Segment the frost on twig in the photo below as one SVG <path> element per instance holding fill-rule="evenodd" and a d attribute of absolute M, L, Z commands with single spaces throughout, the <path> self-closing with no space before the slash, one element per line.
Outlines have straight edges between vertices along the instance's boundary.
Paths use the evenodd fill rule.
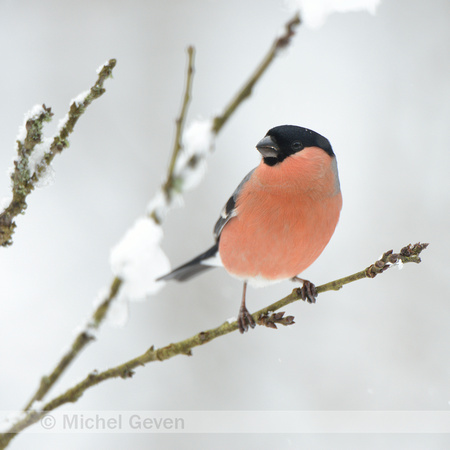
<path fill-rule="evenodd" d="M 105 91 L 103 87 L 104 81 L 111 75 L 117 61 L 111 58 L 98 72 L 98 79 L 91 89 L 81 94 L 71 102 L 69 113 L 59 122 L 57 134 L 50 138 L 44 138 L 42 132 L 44 123 L 52 120 L 53 113 L 50 108 L 43 105 L 36 105 L 25 115 L 24 124 L 20 129 L 16 141 L 17 156 L 14 162 L 14 166 L 11 171 L 12 191 L 12 197 L 0 215 L 0 246 L 7 246 L 12 244 L 12 236 L 16 227 L 14 219 L 20 214 L 24 214 L 27 206 L 26 197 L 37 187 L 41 187 L 50 183 L 53 175 L 53 170 L 51 166 L 54 157 L 69 145 L 68 137 L 72 132 L 77 121 L 92 101 L 101 96 Z"/>

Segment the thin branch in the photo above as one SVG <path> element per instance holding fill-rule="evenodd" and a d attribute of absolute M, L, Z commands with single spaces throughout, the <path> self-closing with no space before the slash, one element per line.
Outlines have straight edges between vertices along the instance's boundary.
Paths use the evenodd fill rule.
<path fill-rule="evenodd" d="M 188 67 L 186 75 L 186 83 L 181 110 L 176 122 L 176 130 L 174 146 L 171 158 L 169 165 L 167 178 L 165 185 L 169 189 L 171 185 L 171 179 L 172 181 L 176 161 L 179 153 L 182 148 L 182 143 L 181 141 L 187 114 L 187 110 L 191 97 L 194 68 L 194 63 L 195 49 L 191 45 L 187 50 L 188 54 Z"/>
<path fill-rule="evenodd" d="M 42 129 L 45 122 L 50 122 L 53 115 L 50 108 L 43 105 L 38 109 L 36 114 L 32 114 L 25 123 L 26 135 L 22 140 L 18 138 L 17 143 L 18 158 L 14 163 L 14 169 L 11 175 L 12 185 L 12 200 L 0 215 L 0 246 L 8 246 L 12 244 L 12 236 L 16 227 L 14 219 L 20 214 L 24 213 L 27 206 L 26 198 L 34 189 L 39 179 L 47 169 L 55 156 L 65 148 L 69 146 L 68 138 L 79 118 L 91 103 L 105 92 L 103 85 L 106 79 L 110 77 L 117 60 L 111 59 L 103 67 L 98 75 L 98 79 L 87 94 L 80 101 L 74 100 L 71 105 L 65 123 L 60 127 L 59 132 L 52 141 L 33 174 L 29 169 L 29 158 L 37 145 L 43 143 Z"/>
<path fill-rule="evenodd" d="M 50 109 L 43 104 L 41 110 L 35 114 L 31 112 L 25 124 L 26 134 L 23 140 L 17 139 L 17 147 L 18 159 L 14 161 L 14 169 L 11 174 L 12 190 L 12 198 L 10 203 L 0 215 L 0 245 L 5 247 L 12 244 L 12 236 L 16 227 L 14 220 L 18 215 L 24 213 L 27 206 L 26 202 L 26 198 L 34 188 L 37 180 L 36 174 L 31 175 L 28 167 L 29 158 L 36 145 L 42 143 L 42 133 L 43 123 L 51 121 L 53 114 Z"/>
<path fill-rule="evenodd" d="M 189 46 L 187 50 L 188 56 L 188 67 L 186 73 L 186 82 L 180 114 L 176 120 L 176 129 L 173 149 L 169 165 L 166 179 L 162 186 L 162 190 L 168 201 L 170 201 L 175 189 L 175 179 L 174 175 L 176 162 L 180 152 L 183 148 L 182 141 L 182 137 L 187 114 L 188 107 L 191 97 L 194 69 L 194 63 L 195 51 L 194 47 Z M 163 218 L 159 216 L 156 210 L 150 211 L 150 217 L 158 224 L 162 224 Z"/>
<path fill-rule="evenodd" d="M 109 308 L 110 302 L 114 299 L 118 292 L 122 283 L 119 278 L 115 278 L 110 288 L 109 295 L 98 305 L 86 327 L 77 335 L 70 348 L 63 356 L 51 373 L 42 377 L 39 387 L 22 411 L 28 411 L 32 406 L 34 402 L 42 400 L 51 388 L 75 358 L 89 343 L 95 339 L 91 332 L 98 328 L 105 317 Z"/>
<path fill-rule="evenodd" d="M 291 39 L 295 33 L 294 28 L 302 23 L 300 17 L 297 13 L 285 26 L 285 30 L 284 34 L 276 39 L 272 45 L 269 51 L 249 79 L 229 104 L 221 115 L 214 118 L 213 131 L 217 135 L 222 128 L 237 108 L 244 100 L 250 96 L 255 85 L 265 72 L 272 62 L 282 49 L 286 48 L 289 44 Z"/>
<path fill-rule="evenodd" d="M 106 380 L 120 377 L 124 379 L 132 377 L 135 369 L 151 362 L 166 360 L 181 354 L 191 356 L 193 348 L 207 343 L 219 337 L 230 333 L 238 329 L 237 321 L 223 323 L 217 327 L 197 334 L 187 339 L 156 349 L 152 346 L 143 354 L 122 364 L 99 373 L 95 371 L 91 373 L 79 383 L 44 405 L 41 410 L 29 410 L 24 417 L 12 426 L 8 432 L 0 436 L 0 448 L 4 448 L 15 435 L 39 420 L 49 412 L 67 403 L 76 402 L 84 393 L 88 389 Z M 364 278 L 373 278 L 396 264 L 415 263 L 421 263 L 420 254 L 429 245 L 419 243 L 405 247 L 395 255 L 392 250 L 385 252 L 381 258 L 365 269 L 352 275 L 339 279 L 317 287 L 317 294 L 332 290 L 339 290 L 345 285 Z M 286 297 L 252 314 L 255 322 L 273 328 L 275 323 L 280 323 L 284 325 L 289 325 L 293 323 L 293 319 L 283 318 L 287 323 L 283 323 L 282 313 L 272 314 L 277 310 L 289 304 L 302 299 L 301 288 L 296 288 Z"/>
<path fill-rule="evenodd" d="M 105 91 L 103 86 L 106 79 L 112 77 L 112 71 L 116 64 L 116 59 L 110 59 L 101 69 L 98 73 L 98 78 L 94 85 L 90 89 L 89 93 L 80 101 L 76 100 L 71 104 L 67 120 L 61 128 L 59 134 L 55 136 L 50 148 L 50 152 L 44 157 L 48 165 L 51 162 L 55 155 L 65 148 L 69 146 L 68 137 L 73 131 L 76 124 L 81 115 L 83 115 L 87 107 L 96 99 L 103 95 Z"/>

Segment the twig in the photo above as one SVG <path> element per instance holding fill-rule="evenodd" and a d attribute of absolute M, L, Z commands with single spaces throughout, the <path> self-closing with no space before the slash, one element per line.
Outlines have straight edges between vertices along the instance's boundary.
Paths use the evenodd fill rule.
<path fill-rule="evenodd" d="M 295 33 L 294 28 L 302 23 L 300 17 L 297 13 L 285 26 L 285 33 L 274 41 L 269 51 L 255 71 L 234 98 L 225 109 L 221 115 L 214 118 L 213 127 L 213 132 L 217 135 L 222 128 L 237 108 L 246 98 L 250 96 L 255 85 L 280 51 L 289 45 L 291 39 Z"/>
<path fill-rule="evenodd" d="M 112 71 L 116 64 L 116 59 L 111 59 L 103 67 L 98 75 L 98 79 L 81 101 L 74 100 L 70 107 L 66 122 L 60 127 L 59 132 L 53 139 L 34 173 L 30 173 L 28 164 L 30 155 L 37 145 L 43 142 L 42 133 L 43 123 L 51 121 L 53 114 L 44 104 L 37 113 L 28 118 L 25 125 L 27 134 L 23 140 L 17 139 L 18 160 L 14 161 L 14 169 L 11 175 L 13 199 L 0 215 L 0 246 L 8 246 L 12 244 L 12 236 L 16 227 L 14 220 L 19 214 L 23 214 L 27 206 L 26 198 L 34 189 L 39 179 L 49 166 L 56 154 L 60 153 L 63 149 L 69 146 L 68 138 L 79 118 L 91 103 L 105 92 L 103 85 L 106 79 L 111 76 Z"/>
<path fill-rule="evenodd" d="M 201 332 L 187 339 L 156 349 L 152 346 L 144 353 L 135 358 L 115 367 L 99 373 L 95 371 L 91 373 L 79 383 L 44 405 L 41 410 L 31 410 L 26 413 L 25 417 L 14 424 L 7 433 L 0 435 L 0 448 L 4 448 L 15 435 L 34 423 L 38 421 L 49 412 L 67 403 L 76 402 L 84 393 L 88 389 L 106 380 L 119 377 L 124 379 L 132 377 L 136 368 L 155 361 L 163 361 L 181 354 L 191 356 L 193 348 L 207 343 L 219 337 L 230 333 L 238 329 L 237 321 L 224 323 L 216 328 Z M 429 245 L 418 243 L 404 247 L 399 253 L 394 254 L 392 250 L 385 252 L 379 260 L 365 269 L 354 274 L 317 287 L 318 294 L 331 290 L 338 290 L 347 284 L 365 278 L 372 278 L 396 264 L 403 264 L 411 262 L 421 263 L 420 254 Z M 286 297 L 256 312 L 252 316 L 257 323 L 274 328 L 265 322 L 270 314 L 277 319 L 281 320 L 283 316 L 279 313 L 274 316 L 273 312 L 289 304 L 302 299 L 301 288 L 296 288 Z M 293 324 L 293 319 L 285 318 L 286 325 Z"/>
<path fill-rule="evenodd" d="M 162 185 L 162 190 L 169 203 L 173 195 L 175 186 L 175 179 L 174 175 L 176 162 L 179 154 L 182 148 L 182 137 L 187 114 L 188 107 L 191 97 L 194 69 L 194 63 L 195 51 L 194 47 L 189 46 L 187 50 L 188 56 L 188 66 L 186 74 L 186 82 L 180 114 L 176 120 L 176 129 L 173 149 L 169 164 L 167 175 L 166 179 Z M 155 209 L 154 211 L 150 211 L 150 216 L 157 224 L 161 224 L 164 218 L 160 216 Z"/>
<path fill-rule="evenodd" d="M 181 141 L 187 114 L 187 110 L 191 97 L 194 68 L 194 63 L 195 49 L 191 45 L 187 50 L 188 54 L 188 67 L 186 77 L 186 83 L 182 106 L 180 113 L 176 121 L 176 129 L 174 147 L 169 165 L 167 179 L 165 183 L 166 190 L 169 191 L 171 186 L 176 161 L 179 153 L 182 148 L 182 143 Z"/>
<path fill-rule="evenodd" d="M 402 248 L 399 253 L 394 254 L 392 250 L 385 252 L 380 259 L 365 269 L 356 273 L 345 277 L 316 287 L 318 294 L 332 290 L 339 290 L 346 284 L 366 278 L 373 278 L 377 275 L 385 271 L 396 264 L 403 264 L 412 262 L 417 263 L 421 263 L 420 253 L 428 247 L 428 243 L 418 243 L 413 245 L 409 245 Z M 257 321 L 275 311 L 295 301 L 302 299 L 301 287 L 293 290 L 291 294 L 257 313 L 258 317 L 254 319 Z"/>
<path fill-rule="evenodd" d="M 111 286 L 109 293 L 96 309 L 86 327 L 77 335 L 70 348 L 64 355 L 50 374 L 42 377 L 39 387 L 22 411 L 27 411 L 32 407 L 34 402 L 42 400 L 51 388 L 75 358 L 89 343 L 95 339 L 91 332 L 99 327 L 107 312 L 111 301 L 117 294 L 122 282 L 119 278 L 115 278 Z"/>

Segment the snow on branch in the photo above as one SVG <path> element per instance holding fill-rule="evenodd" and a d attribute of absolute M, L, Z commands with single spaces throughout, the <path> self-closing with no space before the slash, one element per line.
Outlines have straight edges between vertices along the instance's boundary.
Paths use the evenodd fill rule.
<path fill-rule="evenodd" d="M 0 215 L 0 246 L 7 246 L 12 244 L 12 236 L 16 227 L 14 219 L 20 214 L 24 213 L 27 207 L 26 198 L 36 187 L 42 187 L 51 183 L 53 178 L 53 170 L 51 166 L 54 157 L 69 145 L 68 138 L 79 118 L 93 101 L 105 92 L 103 85 L 105 80 L 111 76 L 116 60 L 111 58 L 98 72 L 98 79 L 92 87 L 72 100 L 68 114 L 59 122 L 57 134 L 50 138 L 43 137 L 42 131 L 45 122 L 51 122 L 53 114 L 50 108 L 43 105 L 35 105 L 25 116 L 24 123 L 20 128 L 16 140 L 17 157 L 14 161 L 14 166 L 10 172 L 12 184 L 12 197 L 2 201 L 2 205 L 6 205 Z"/>
<path fill-rule="evenodd" d="M 303 21 L 306 26 L 312 28 L 317 28 L 323 25 L 329 15 L 335 12 L 341 12 L 366 11 L 372 14 L 374 14 L 381 0 L 286 0 L 288 7 L 292 10 L 299 10 L 302 16 Z"/>
<path fill-rule="evenodd" d="M 120 326 L 126 322 L 128 309 L 127 301 L 139 301 L 159 291 L 163 283 L 154 281 L 160 276 L 170 271 L 170 262 L 160 246 L 163 235 L 162 227 L 149 217 L 139 217 L 122 239 L 111 251 L 110 260 L 111 269 L 115 277 L 123 281 L 118 297 L 112 305 L 111 310 L 108 314 L 108 318 L 112 324 Z"/>

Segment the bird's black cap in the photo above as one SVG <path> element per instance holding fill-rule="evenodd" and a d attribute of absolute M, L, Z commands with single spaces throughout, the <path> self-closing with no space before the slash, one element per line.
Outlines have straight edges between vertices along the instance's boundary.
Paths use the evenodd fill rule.
<path fill-rule="evenodd" d="M 323 136 L 309 129 L 292 125 L 284 125 L 271 128 L 266 135 L 256 146 L 262 155 L 265 163 L 271 166 L 281 162 L 287 157 L 300 151 L 307 147 L 318 147 L 322 149 L 331 156 L 335 156 L 330 143 L 330 142 Z"/>

